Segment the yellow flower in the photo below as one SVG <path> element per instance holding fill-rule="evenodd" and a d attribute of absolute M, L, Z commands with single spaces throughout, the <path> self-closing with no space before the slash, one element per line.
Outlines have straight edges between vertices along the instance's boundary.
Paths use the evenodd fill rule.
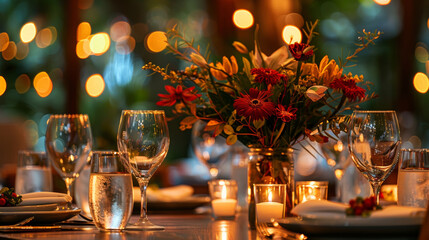
<path fill-rule="evenodd" d="M 226 57 L 224 56 L 222 60 L 223 63 L 216 62 L 216 67 L 214 67 L 213 63 L 210 63 L 211 68 L 210 69 L 211 74 L 217 79 L 220 80 L 224 80 L 229 76 L 236 74 L 238 71 L 238 65 L 235 57 L 234 56 L 230 57 L 231 61 Z"/>
<path fill-rule="evenodd" d="M 339 67 L 333 59 L 329 61 L 329 60 L 328 56 L 325 56 L 321 61 L 319 67 L 319 71 L 318 78 L 323 81 L 323 85 L 328 86 L 333 80 L 341 77 L 343 71 L 342 67 L 341 70 Z"/>
<path fill-rule="evenodd" d="M 191 53 L 190 55 L 192 62 L 193 62 L 199 66 L 203 68 L 205 68 L 207 64 L 207 63 L 204 57 L 197 53 Z"/>

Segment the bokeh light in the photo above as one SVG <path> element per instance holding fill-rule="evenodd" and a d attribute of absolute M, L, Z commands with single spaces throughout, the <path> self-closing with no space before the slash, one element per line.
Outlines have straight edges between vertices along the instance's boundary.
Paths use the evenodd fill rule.
<path fill-rule="evenodd" d="M 52 44 L 53 42 L 53 34 L 50 28 L 45 28 L 38 32 L 38 33 L 36 37 L 36 45 L 40 48 L 45 48 Z"/>
<path fill-rule="evenodd" d="M 418 61 L 422 63 L 425 63 L 428 59 L 428 55 L 429 57 L 428 51 L 425 47 L 421 46 L 417 46 L 415 50 L 415 56 L 417 60 Z"/>
<path fill-rule="evenodd" d="M 245 29 L 249 28 L 253 25 L 254 21 L 254 19 L 252 14 L 250 11 L 243 9 L 238 9 L 240 10 L 236 10 L 233 15 L 233 21 L 235 25 L 239 28 Z"/>
<path fill-rule="evenodd" d="M 7 84 L 5 78 L 2 76 L 0 76 L 0 96 L 3 95 L 6 90 L 7 86 Z"/>
<path fill-rule="evenodd" d="M 291 14 L 287 14 L 285 18 L 285 24 L 288 25 L 293 25 L 299 28 L 302 28 L 304 24 L 304 20 L 302 16 L 298 13 L 289 13 Z"/>
<path fill-rule="evenodd" d="M 15 43 L 12 41 L 10 41 L 7 47 L 2 53 L 3 58 L 8 61 L 13 59 L 16 55 L 17 51 L 17 47 Z"/>
<path fill-rule="evenodd" d="M 375 3 L 379 5 L 386 5 L 390 4 L 391 0 L 374 0 Z"/>
<path fill-rule="evenodd" d="M 90 45 L 90 41 L 87 39 L 83 39 L 78 42 L 76 48 L 76 52 L 77 56 L 81 59 L 84 59 L 89 57 L 91 53 Z"/>
<path fill-rule="evenodd" d="M 0 52 L 4 51 L 8 46 L 9 42 L 9 37 L 7 33 L 6 32 L 2 32 L 1 34 L 0 32 Z"/>
<path fill-rule="evenodd" d="M 45 97 L 49 96 L 52 91 L 53 87 L 52 81 L 51 80 L 49 76 L 46 72 L 39 72 L 35 77 L 33 83 L 33 85 L 37 93 L 40 97 Z"/>
<path fill-rule="evenodd" d="M 25 58 L 25 56 L 26 58 L 29 52 L 29 47 L 27 43 L 19 42 L 17 45 L 17 51 L 16 56 L 15 56 L 17 60 L 21 60 Z"/>
<path fill-rule="evenodd" d="M 91 25 L 87 22 L 82 22 L 78 25 L 77 32 L 77 41 L 79 41 L 85 39 L 89 37 L 91 33 Z"/>
<path fill-rule="evenodd" d="M 164 50 L 166 48 L 167 44 L 167 38 L 165 34 L 165 32 L 160 31 L 157 31 L 150 33 L 146 40 L 146 45 L 149 51 L 156 52 L 160 52 Z"/>
<path fill-rule="evenodd" d="M 88 95 L 92 97 L 96 97 L 100 96 L 103 92 L 105 88 L 105 83 L 103 77 L 99 74 L 92 74 L 87 80 L 85 86 L 86 91 Z"/>
<path fill-rule="evenodd" d="M 136 42 L 134 38 L 130 36 L 126 36 L 124 37 L 123 37 L 117 42 L 116 47 L 116 51 L 120 54 L 127 54 L 131 53 L 134 49 L 136 44 Z"/>
<path fill-rule="evenodd" d="M 38 131 L 39 132 L 37 123 L 35 121 L 31 120 L 26 120 L 24 123 L 25 126 L 27 130 L 27 132 L 29 139 L 30 144 L 33 146 L 35 145 L 39 137 Z"/>
<path fill-rule="evenodd" d="M 20 37 L 22 42 L 27 43 L 31 42 L 36 36 L 37 28 L 36 30 L 36 25 L 32 22 L 27 22 L 29 23 L 24 24 L 21 29 L 20 32 Z"/>
<path fill-rule="evenodd" d="M 413 83 L 415 88 L 418 92 L 422 93 L 426 93 L 429 89 L 429 80 L 426 74 L 422 73 L 423 72 L 419 72 L 414 76 Z"/>
<path fill-rule="evenodd" d="M 103 54 L 109 49 L 110 45 L 110 38 L 108 34 L 104 32 L 102 32 L 100 33 L 94 34 L 90 39 L 90 48 L 93 54 L 96 55 L 101 55 Z"/>
<path fill-rule="evenodd" d="M 31 85 L 31 80 L 27 74 L 22 74 L 16 79 L 15 84 L 15 88 L 17 92 L 21 94 L 25 93 L 30 89 Z"/>
<path fill-rule="evenodd" d="M 284 27 L 282 33 L 283 40 L 288 44 L 292 44 L 298 42 L 299 44 L 302 40 L 302 34 L 299 28 L 295 26 L 291 25 L 288 25 Z"/>
<path fill-rule="evenodd" d="M 113 24 L 110 29 L 110 34 L 112 41 L 118 42 L 121 38 L 125 37 L 130 36 L 131 32 L 131 27 L 129 23 L 125 21 L 118 21 Z"/>

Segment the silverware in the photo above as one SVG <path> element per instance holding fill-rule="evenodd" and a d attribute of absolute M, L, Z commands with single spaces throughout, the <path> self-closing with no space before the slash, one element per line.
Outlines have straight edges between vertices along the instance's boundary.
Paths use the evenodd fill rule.
<path fill-rule="evenodd" d="M 264 223 L 257 223 L 256 225 L 257 231 L 262 237 L 270 239 L 276 239 L 295 240 L 306 240 L 307 238 L 308 237 L 303 234 L 297 233 L 284 229 L 279 226 L 277 222 L 268 223 L 262 222 Z"/>

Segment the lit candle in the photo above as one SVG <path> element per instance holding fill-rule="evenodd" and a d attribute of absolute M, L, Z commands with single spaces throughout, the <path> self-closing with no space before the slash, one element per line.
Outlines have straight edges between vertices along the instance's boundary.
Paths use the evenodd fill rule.
<path fill-rule="evenodd" d="M 222 186 L 221 194 L 221 198 L 219 199 L 213 199 L 212 202 L 212 207 L 214 215 L 219 217 L 234 216 L 235 214 L 236 207 L 237 203 L 237 199 L 227 199 L 227 190 L 225 185 Z"/>
<path fill-rule="evenodd" d="M 283 217 L 284 206 L 282 203 L 274 202 L 272 200 L 272 193 L 269 189 L 268 196 L 268 202 L 264 202 L 258 203 L 256 205 L 256 211 L 257 221 L 260 222 L 268 222 L 273 218 L 277 219 Z"/>
<path fill-rule="evenodd" d="M 305 202 L 309 200 L 318 200 L 327 199 L 327 190 L 328 184 L 327 182 L 311 181 L 309 182 L 297 182 L 297 192 L 299 203 L 301 203 Z"/>

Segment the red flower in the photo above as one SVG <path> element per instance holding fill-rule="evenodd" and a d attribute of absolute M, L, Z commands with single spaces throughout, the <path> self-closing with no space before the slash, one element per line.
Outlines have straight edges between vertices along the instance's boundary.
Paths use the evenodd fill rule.
<path fill-rule="evenodd" d="M 268 91 L 260 91 L 254 88 L 249 89 L 249 94 L 243 95 L 241 93 L 242 97 L 235 100 L 233 105 L 236 110 L 238 115 L 242 116 L 249 117 L 253 120 L 259 120 L 267 118 L 275 113 L 275 106 L 273 102 L 267 101 L 268 97 L 272 94 Z"/>
<path fill-rule="evenodd" d="M 4 206 L 6 204 L 6 200 L 4 198 L 0 198 L 0 206 Z"/>
<path fill-rule="evenodd" d="M 192 93 L 195 87 L 191 87 L 184 90 L 183 90 L 181 85 L 179 85 L 175 88 L 172 86 L 166 85 L 165 87 L 166 91 L 170 94 L 158 94 L 159 97 L 161 97 L 161 101 L 157 101 L 157 105 L 162 106 L 173 106 L 176 102 L 177 101 L 181 101 L 185 103 L 186 104 L 191 102 L 200 97 L 201 97 L 201 94 L 196 94 Z"/>
<path fill-rule="evenodd" d="M 287 76 L 278 72 L 278 71 L 272 69 L 266 68 L 255 68 L 251 69 L 250 73 L 255 76 L 255 82 L 261 83 L 263 82 L 267 84 L 267 85 L 272 84 L 272 85 L 276 84 L 280 81 L 282 80 L 287 81 Z"/>
<path fill-rule="evenodd" d="M 362 100 L 365 96 L 365 94 L 366 90 L 358 86 L 357 85 L 354 79 L 346 78 L 347 77 L 343 77 L 338 79 L 334 79 L 329 85 L 332 89 L 340 89 L 342 90 L 344 95 L 351 101 L 356 101 L 356 99 Z"/>
<path fill-rule="evenodd" d="M 276 114 L 279 119 L 280 117 L 283 122 L 289 122 L 293 120 L 296 120 L 296 113 L 298 109 L 290 106 L 286 109 L 285 108 L 283 105 L 279 104 L 277 109 L 276 110 Z"/>
<path fill-rule="evenodd" d="M 304 52 L 304 50 L 310 45 L 303 43 L 297 43 L 296 41 L 296 43 L 289 45 L 289 50 L 293 56 L 297 61 L 304 61 L 310 58 L 313 54 L 313 50 L 311 49 L 308 50 Z"/>

